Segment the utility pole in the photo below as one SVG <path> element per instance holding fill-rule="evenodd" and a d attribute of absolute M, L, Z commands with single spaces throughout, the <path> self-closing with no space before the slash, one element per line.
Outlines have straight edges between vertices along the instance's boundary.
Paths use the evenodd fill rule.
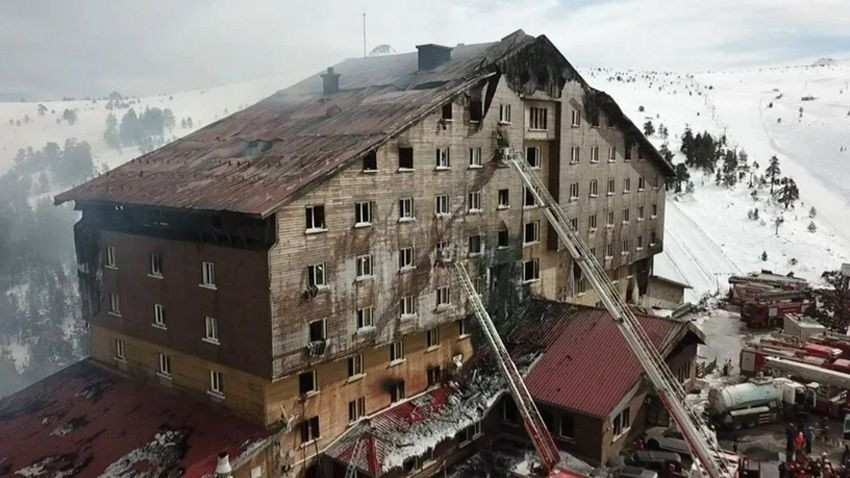
<path fill-rule="evenodd" d="M 848 294 L 850 290 L 850 263 L 844 263 L 841 268 L 837 294 L 838 292 L 838 313 L 841 325 L 847 325 L 847 312 L 848 306 L 846 302 Z"/>
<path fill-rule="evenodd" d="M 366 38 L 366 16 L 365 11 L 362 15 L 363 21 L 363 55 L 364 59 L 367 55 Z"/>

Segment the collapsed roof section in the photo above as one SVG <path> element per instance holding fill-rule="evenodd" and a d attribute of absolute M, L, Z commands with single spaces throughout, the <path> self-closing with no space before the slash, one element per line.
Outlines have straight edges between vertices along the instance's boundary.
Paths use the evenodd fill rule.
<path fill-rule="evenodd" d="M 453 47 L 448 60 L 431 69 L 419 70 L 416 53 L 350 59 L 333 66 L 338 92 L 323 92 L 323 81 L 318 73 L 257 103 L 57 196 L 54 201 L 58 204 L 71 200 L 211 211 L 224 211 L 267 217 L 307 188 L 339 171 L 348 164 L 379 147 L 452 99 L 495 75 L 504 75 L 509 85 L 518 92 L 526 94 L 541 91 L 558 98 L 566 81 L 579 81 L 589 95 L 598 96 L 619 124 L 643 143 L 642 147 L 668 169 L 672 168 L 605 94 L 591 88 L 545 36 L 532 37 L 519 30 L 497 42 Z"/>

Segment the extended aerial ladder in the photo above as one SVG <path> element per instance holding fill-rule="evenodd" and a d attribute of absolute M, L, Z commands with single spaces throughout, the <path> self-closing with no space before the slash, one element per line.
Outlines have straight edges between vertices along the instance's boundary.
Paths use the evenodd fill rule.
<path fill-rule="evenodd" d="M 532 170 L 521 154 L 514 153 L 505 158 L 516 170 L 564 245 L 585 276 L 612 317 L 652 383 L 658 395 L 685 438 L 692 453 L 702 466 L 706 474 L 713 478 L 730 478 L 736 476 L 737 464 L 730 461 L 727 452 L 721 449 L 714 434 L 699 412 L 687 403 L 686 394 L 681 384 L 673 374 L 637 319 L 607 276 L 603 268 L 579 235 L 570 225 L 568 218 L 558 203 L 551 195 L 542 181 Z"/>

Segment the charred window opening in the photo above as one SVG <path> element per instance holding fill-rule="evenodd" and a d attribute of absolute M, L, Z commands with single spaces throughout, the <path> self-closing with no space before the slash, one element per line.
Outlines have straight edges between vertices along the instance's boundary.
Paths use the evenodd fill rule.
<path fill-rule="evenodd" d="M 311 343 L 316 342 L 321 342 L 326 340 L 326 323 L 324 319 L 320 319 L 309 323 L 309 340 Z"/>
<path fill-rule="evenodd" d="M 399 169 L 414 169 L 413 147 L 400 147 L 398 151 L 399 151 Z"/>
<path fill-rule="evenodd" d="M 453 103 L 449 102 L 442 107 L 442 119 L 445 121 L 450 121 L 452 120 L 453 108 Z"/>
<path fill-rule="evenodd" d="M 377 156 L 375 150 L 367 154 L 363 159 L 363 171 L 378 171 L 377 160 Z"/>
<path fill-rule="evenodd" d="M 498 231 L 498 247 L 505 248 L 509 247 L 509 231 L 506 229 L 502 229 Z"/>
<path fill-rule="evenodd" d="M 469 110 L 470 118 L 470 122 L 478 122 L 482 121 L 483 113 L 482 88 L 476 88 L 471 91 L 470 97 Z"/>
<path fill-rule="evenodd" d="M 427 381 L 428 387 L 434 386 L 438 385 L 441 381 L 442 376 L 441 373 L 441 369 L 438 365 L 433 367 L 429 367 L 427 371 Z"/>
<path fill-rule="evenodd" d="M 392 383 L 389 388 L 390 388 L 389 392 L 391 400 L 391 403 L 394 403 L 404 399 L 405 397 L 405 385 L 404 380 L 399 380 L 399 381 Z"/>
<path fill-rule="evenodd" d="M 306 395 L 312 393 L 318 392 L 317 383 L 317 376 L 316 371 L 317 370 L 313 369 L 306 372 L 299 374 L 299 393 L 302 395 Z"/>
<path fill-rule="evenodd" d="M 317 415 L 302 422 L 301 427 L 301 439 L 302 443 L 309 443 L 319 439 L 320 437 L 320 431 L 319 418 Z M 317 472 L 315 476 L 318 476 Z"/>

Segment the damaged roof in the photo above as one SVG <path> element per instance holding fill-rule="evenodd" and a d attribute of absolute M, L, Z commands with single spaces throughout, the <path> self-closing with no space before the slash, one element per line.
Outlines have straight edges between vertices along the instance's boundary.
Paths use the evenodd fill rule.
<path fill-rule="evenodd" d="M 640 379 L 643 369 L 608 312 L 599 308 L 532 298 L 510 318 L 511 330 L 505 334 L 507 346 L 513 350 L 542 350 L 542 356 L 526 376 L 525 382 L 534 400 L 595 417 L 605 418 Z M 635 314 L 651 339 L 664 356 L 690 330 L 686 323 L 659 317 Z"/>
<path fill-rule="evenodd" d="M 340 76 L 339 93 L 323 96 L 320 75 L 314 75 L 253 105 L 114 169 L 55 197 L 57 205 L 66 201 L 101 202 L 212 211 L 226 211 L 264 217 L 272 214 L 307 186 L 331 176 L 353 161 L 382 145 L 455 97 L 494 74 L 505 74 L 512 89 L 529 95 L 540 89 L 556 97 L 567 80 L 579 81 L 596 101 L 591 102 L 607 110 L 627 133 L 642 143 L 650 155 L 657 158 L 672 172 L 672 167 L 657 152 L 607 95 L 590 87 L 545 36 L 532 37 L 519 30 L 497 42 L 453 47 L 449 62 L 431 70 L 417 71 L 417 52 L 346 60 L 332 67 Z"/>
<path fill-rule="evenodd" d="M 229 452 L 232 462 L 261 448 L 272 433 L 264 428 L 214 410 L 210 406 L 118 375 L 89 360 L 84 360 L 0 401 L 0 476 L 17 474 L 32 478 L 61 476 L 66 477 L 127 476 L 146 477 L 173 476 L 202 477 L 214 472 L 219 451 Z"/>

